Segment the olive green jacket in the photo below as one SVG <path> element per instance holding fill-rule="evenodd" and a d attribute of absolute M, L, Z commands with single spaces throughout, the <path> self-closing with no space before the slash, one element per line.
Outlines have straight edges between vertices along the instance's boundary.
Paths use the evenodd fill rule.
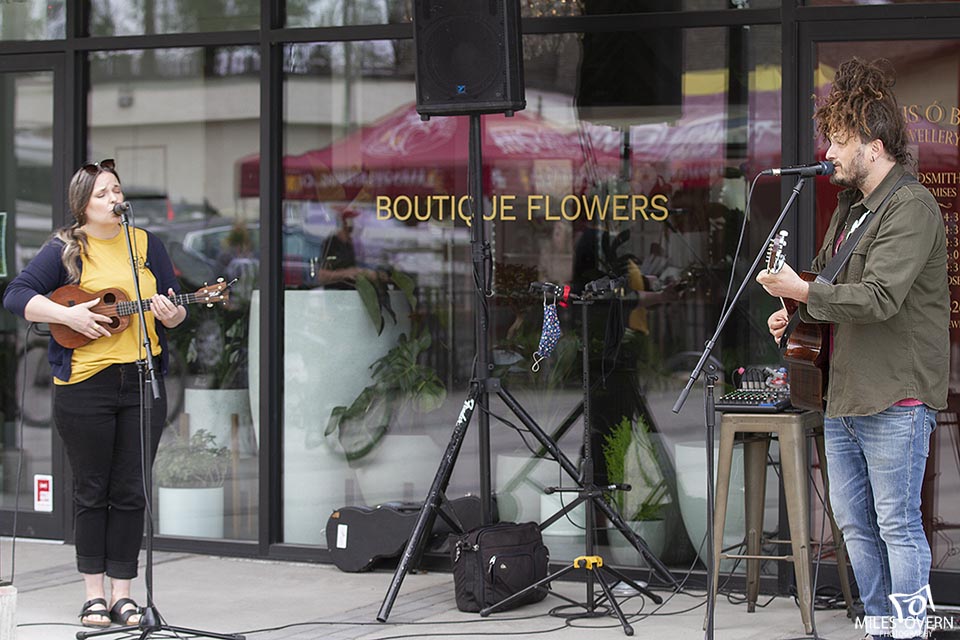
<path fill-rule="evenodd" d="M 900 188 L 876 215 L 833 285 L 810 282 L 808 302 L 799 307 L 802 321 L 833 323 L 833 349 L 830 360 L 826 415 L 830 417 L 873 415 L 906 398 L 916 398 L 935 410 L 946 408 L 949 372 L 949 326 L 950 310 L 945 229 L 937 202 L 925 187 L 915 181 Z M 819 272 L 828 262 L 841 229 L 857 220 L 865 208 L 877 208 L 905 171 L 900 165 L 894 167 L 870 196 L 861 201 L 861 192 L 852 188 L 842 192 L 812 270 Z"/>

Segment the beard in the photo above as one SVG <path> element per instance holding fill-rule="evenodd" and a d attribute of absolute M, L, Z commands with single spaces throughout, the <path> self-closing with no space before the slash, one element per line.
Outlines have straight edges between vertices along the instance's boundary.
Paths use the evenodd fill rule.
<path fill-rule="evenodd" d="M 830 178 L 831 183 L 842 187 L 849 188 L 861 189 L 868 176 L 868 171 L 864 160 L 865 156 L 863 145 L 862 145 L 848 163 L 841 165 L 842 174 L 835 172 Z"/>

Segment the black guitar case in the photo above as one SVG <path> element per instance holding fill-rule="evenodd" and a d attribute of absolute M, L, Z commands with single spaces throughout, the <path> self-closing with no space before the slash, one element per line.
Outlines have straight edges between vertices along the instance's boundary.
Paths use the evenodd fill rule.
<path fill-rule="evenodd" d="M 375 507 L 357 506 L 344 506 L 331 514 L 326 526 L 326 542 L 334 563 L 341 571 L 352 572 L 369 571 L 379 559 L 398 557 L 404 549 L 415 525 L 422 505 L 418 503 L 386 503 Z M 450 501 L 455 517 L 467 532 L 481 525 L 479 496 L 466 496 Z M 431 533 L 427 540 L 427 550 L 443 546 L 449 534 L 455 532 L 438 513 Z"/>

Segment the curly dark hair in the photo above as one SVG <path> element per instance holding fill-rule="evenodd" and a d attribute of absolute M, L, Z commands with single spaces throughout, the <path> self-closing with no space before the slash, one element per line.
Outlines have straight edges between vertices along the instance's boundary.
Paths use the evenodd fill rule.
<path fill-rule="evenodd" d="M 854 56 L 839 66 L 830 91 L 826 97 L 817 101 L 814 117 L 818 134 L 829 141 L 832 136 L 858 135 L 863 144 L 877 138 L 883 143 L 885 151 L 891 155 L 899 165 L 908 165 L 911 156 L 907 150 L 906 124 L 892 89 L 895 83 L 895 72 L 887 59 L 878 59 L 870 63 Z"/>

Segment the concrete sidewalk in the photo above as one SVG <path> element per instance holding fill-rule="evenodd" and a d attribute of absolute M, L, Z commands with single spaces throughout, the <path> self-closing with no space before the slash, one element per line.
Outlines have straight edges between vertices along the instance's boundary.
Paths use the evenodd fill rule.
<path fill-rule="evenodd" d="M 450 573 L 426 573 L 406 576 L 387 624 L 376 623 L 376 616 L 393 574 L 389 571 L 355 574 L 340 572 L 335 566 L 156 552 L 154 566 L 154 603 L 169 624 L 223 633 L 242 633 L 252 640 L 390 638 L 454 637 L 461 638 L 538 636 L 577 639 L 614 639 L 626 637 L 613 617 L 568 621 L 548 613 L 565 602 L 553 596 L 535 604 L 485 618 L 456 610 Z M 82 629 L 76 616 L 84 599 L 82 581 L 75 569 L 74 546 L 25 540 L 17 541 L 14 583 L 18 591 L 17 640 L 70 640 Z M 748 615 L 745 605 L 736 606 L 718 599 L 715 637 L 720 640 L 772 640 L 804 637 L 799 613 L 791 598 L 777 598 L 768 606 Z M 637 637 L 676 640 L 703 640 L 704 598 L 678 594 L 650 617 L 656 606 L 637 597 L 622 603 Z M 841 611 L 817 611 L 816 622 L 820 638 L 832 640 L 860 640 L 863 636 Z M 585 600 L 585 583 L 556 582 L 554 589 L 578 601 Z M 2 576 L 10 578 L 10 539 L 2 539 Z M 141 604 L 145 601 L 142 574 L 135 584 L 134 595 Z M 119 633 L 108 638 L 139 637 L 134 634 Z M 152 638 L 175 637 L 157 633 Z"/>

